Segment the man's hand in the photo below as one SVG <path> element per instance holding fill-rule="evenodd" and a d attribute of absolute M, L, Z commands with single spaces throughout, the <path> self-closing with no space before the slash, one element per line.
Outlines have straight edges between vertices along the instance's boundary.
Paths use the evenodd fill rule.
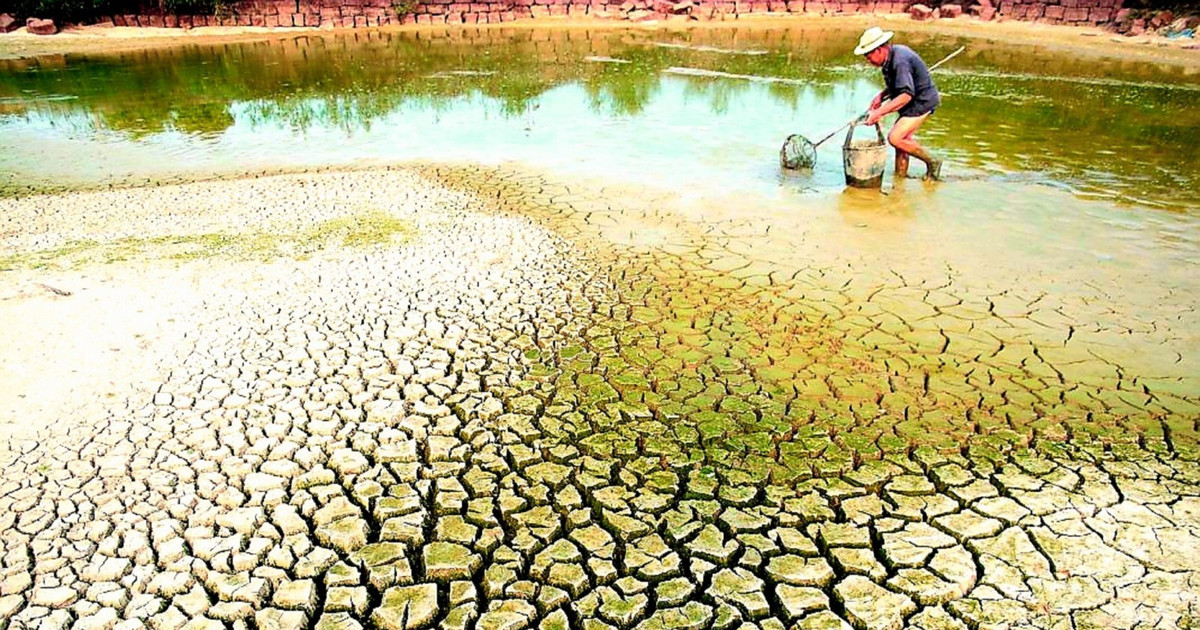
<path fill-rule="evenodd" d="M 879 92 L 873 99 L 869 107 L 869 110 L 873 110 L 879 108 L 882 102 L 883 92 Z"/>
<path fill-rule="evenodd" d="M 873 125 L 883 118 L 886 114 L 880 111 L 877 105 L 871 108 L 867 113 L 865 119 L 864 124 L 869 125 Z"/>

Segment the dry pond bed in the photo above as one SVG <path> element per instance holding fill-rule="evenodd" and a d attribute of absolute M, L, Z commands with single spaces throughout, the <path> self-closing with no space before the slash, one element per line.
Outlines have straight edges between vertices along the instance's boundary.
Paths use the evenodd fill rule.
<path fill-rule="evenodd" d="M 1056 320 L 1020 295 L 980 296 L 954 279 L 897 281 L 861 296 L 847 269 L 814 267 L 785 274 L 713 228 L 673 215 L 665 200 L 516 170 L 426 166 L 398 169 L 300 174 L 0 201 L 5 251 L 0 317 L 9 338 L 0 350 L 0 418 L 7 438 L 0 459 L 0 627 L 14 628 L 753 628 L 1101 628 L 1188 627 L 1197 621 L 1199 570 L 1200 508 L 1196 381 L 1186 376 L 1147 378 L 1096 356 L 1104 332 L 1057 348 L 1032 329 L 1064 333 L 1075 313 L 1058 308 Z"/>

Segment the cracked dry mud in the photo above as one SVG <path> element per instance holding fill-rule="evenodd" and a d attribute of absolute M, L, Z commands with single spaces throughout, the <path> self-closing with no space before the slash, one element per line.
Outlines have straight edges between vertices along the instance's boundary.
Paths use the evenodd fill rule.
<path fill-rule="evenodd" d="M 39 230 L 12 248 L 52 248 L 54 239 L 204 231 L 221 217 L 238 226 L 237 208 L 272 207 L 263 222 L 328 218 L 367 202 L 413 226 L 404 242 L 282 259 L 251 291 L 211 295 L 161 365 L 157 387 L 47 423 L 35 440 L 9 440 L 0 479 L 0 628 L 100 628 L 543 629 L 1090 628 L 1188 627 L 1196 622 L 1200 583 L 1200 468 L 1196 462 L 1198 391 L 1189 375 L 1139 379 L 1115 364 L 1011 328 L 1020 310 L 1037 319 L 1037 306 L 996 295 L 989 311 L 954 283 L 893 282 L 869 292 L 929 316 L 905 318 L 852 295 L 834 273 L 781 273 L 772 259 L 724 265 L 733 255 L 711 231 L 679 221 L 653 242 L 612 243 L 610 227 L 654 218 L 654 201 L 637 206 L 514 172 L 426 167 L 418 171 L 334 173 L 188 185 L 2 203 Z M 95 225 L 82 225 L 44 211 L 55 202 L 90 208 Z"/>

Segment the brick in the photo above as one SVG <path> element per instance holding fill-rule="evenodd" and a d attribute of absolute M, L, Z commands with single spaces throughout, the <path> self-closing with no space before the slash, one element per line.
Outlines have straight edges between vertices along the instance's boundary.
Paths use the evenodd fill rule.
<path fill-rule="evenodd" d="M 933 10 L 928 6 L 921 4 L 914 4 L 909 9 L 909 15 L 914 20 L 922 21 L 927 20 L 933 17 Z"/>
<path fill-rule="evenodd" d="M 58 28 L 53 19 L 43 19 L 28 17 L 25 25 L 28 33 L 39 35 L 52 35 L 58 32 Z"/>

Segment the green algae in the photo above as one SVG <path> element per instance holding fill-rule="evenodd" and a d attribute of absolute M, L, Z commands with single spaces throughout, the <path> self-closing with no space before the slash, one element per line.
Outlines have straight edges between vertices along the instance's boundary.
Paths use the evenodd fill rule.
<path fill-rule="evenodd" d="M 67 259 L 72 259 L 93 251 L 101 245 L 93 240 L 75 240 L 61 246 L 37 251 L 25 254 L 10 254 L 0 258 L 0 269 L 5 271 L 23 268 L 35 269 L 52 268 L 58 265 L 59 261 Z"/>
<path fill-rule="evenodd" d="M 1170 435 L 1194 435 L 1194 421 L 1183 417 L 1166 423 L 1148 412 L 1103 414 L 1099 402 L 1114 397 L 1087 383 L 1073 382 L 1060 375 L 1048 384 L 1045 369 L 1026 370 L 1033 353 L 1007 356 L 929 352 L 939 335 L 918 335 L 908 343 L 879 344 L 869 335 L 847 335 L 855 326 L 832 326 L 771 288 L 722 282 L 698 260 L 622 250 L 605 241 L 596 253 L 605 307 L 581 310 L 579 335 L 563 346 L 527 349 L 524 356 L 547 389 L 531 393 L 568 422 L 540 424 L 548 441 L 566 440 L 586 455 L 636 471 L 651 488 L 629 501 L 652 501 L 655 492 L 680 493 L 690 499 L 719 497 L 722 503 L 743 504 L 753 489 L 779 484 L 799 489 L 817 481 L 826 493 L 853 471 L 875 471 L 861 484 L 878 489 L 890 476 L 921 471 L 913 462 L 960 462 L 957 470 L 989 475 L 1013 461 L 1040 471 L 1039 458 L 1077 456 L 1087 447 L 1077 438 L 1092 435 L 1102 456 L 1135 457 L 1139 441 L 1166 452 Z M 531 205 L 517 193 L 507 210 L 539 218 L 575 242 L 587 243 L 592 235 L 569 221 L 569 207 Z M 478 171 L 438 169 L 431 176 L 452 187 L 465 179 L 469 190 L 479 186 Z M 897 510 L 916 513 L 933 508 L 922 496 L 897 495 Z M 501 177 L 491 177 L 482 195 L 504 200 L 512 191 Z M 907 490 L 918 494 L 934 491 L 924 486 Z M 640 527 L 622 520 L 622 528 Z M 655 470 L 669 476 L 648 477 Z"/>
<path fill-rule="evenodd" d="M 364 248 L 389 244 L 402 244 L 416 235 L 411 223 L 377 210 L 370 210 L 325 221 L 306 229 L 295 232 L 256 231 L 232 233 L 212 233 L 120 238 L 108 241 L 86 240 L 73 241 L 62 246 L 0 257 L 0 270 L 29 269 L 77 269 L 89 264 L 110 263 L 138 260 L 161 260 L 184 261 L 220 258 L 224 259 L 264 261 L 282 257 L 304 258 L 320 251 L 338 248 Z"/>

